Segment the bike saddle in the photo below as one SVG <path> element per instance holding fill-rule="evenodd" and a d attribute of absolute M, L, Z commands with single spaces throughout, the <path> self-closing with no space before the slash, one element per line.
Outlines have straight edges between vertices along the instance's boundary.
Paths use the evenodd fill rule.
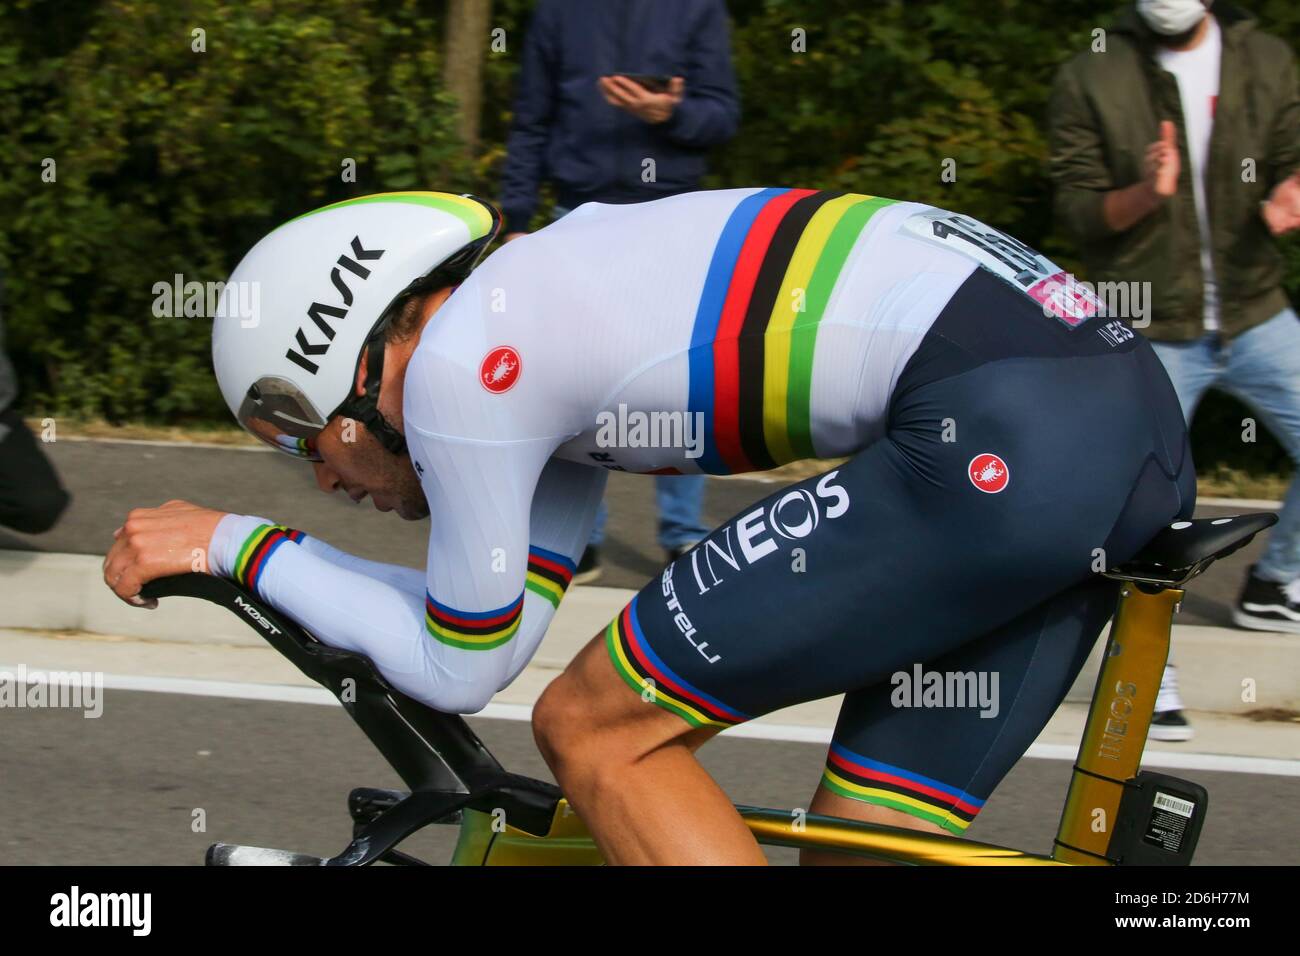
<path fill-rule="evenodd" d="M 1202 572 L 1217 559 L 1225 557 L 1245 546 L 1255 535 L 1276 523 L 1278 518 L 1277 514 L 1264 512 L 1251 514 L 1177 521 L 1159 532 L 1132 559 L 1105 573 L 1107 577 L 1173 588 L 1181 586 Z"/>

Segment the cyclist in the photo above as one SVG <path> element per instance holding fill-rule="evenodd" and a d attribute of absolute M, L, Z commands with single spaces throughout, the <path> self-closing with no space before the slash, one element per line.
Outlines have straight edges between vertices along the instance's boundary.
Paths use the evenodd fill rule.
<path fill-rule="evenodd" d="M 494 209 L 472 197 L 435 193 L 386 194 L 338 203 L 279 227 L 247 253 L 225 293 L 259 285 L 261 313 L 242 317 L 223 303 L 213 329 L 213 363 L 224 397 L 242 425 L 275 447 L 314 463 L 318 484 L 410 519 L 431 517 L 427 569 L 366 562 L 267 518 L 222 513 L 182 502 L 131 512 L 104 565 L 107 584 L 134 603 L 147 579 L 189 570 L 195 549 L 206 552 L 209 572 L 237 579 L 327 643 L 366 654 L 395 687 L 441 711 L 475 713 L 528 663 L 563 595 L 588 535 L 607 470 L 730 475 L 801 459 L 849 456 L 844 464 L 779 491 L 728 521 L 649 583 L 544 692 L 533 713 L 534 734 L 548 763 L 610 862 L 763 862 L 759 847 L 692 751 L 723 728 L 795 703 L 847 693 L 812 812 L 960 833 L 1061 702 L 1113 606 L 1116 586 L 1095 572 L 1126 560 L 1163 525 L 1192 511 L 1196 487 L 1179 403 L 1149 344 L 1034 250 L 984 224 L 927 205 L 799 188 L 695 192 L 637 205 L 586 204 L 552 225 L 503 247 L 470 273 L 498 226 Z M 995 693 L 964 701 L 945 693 L 970 677 Z"/>

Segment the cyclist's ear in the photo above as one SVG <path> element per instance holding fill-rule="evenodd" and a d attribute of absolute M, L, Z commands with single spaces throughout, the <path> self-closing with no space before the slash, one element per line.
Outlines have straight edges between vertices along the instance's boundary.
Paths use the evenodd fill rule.
<path fill-rule="evenodd" d="M 360 396 L 365 394 L 365 383 L 367 374 L 369 345 L 362 349 L 362 352 L 358 363 L 354 385 L 354 395 Z"/>

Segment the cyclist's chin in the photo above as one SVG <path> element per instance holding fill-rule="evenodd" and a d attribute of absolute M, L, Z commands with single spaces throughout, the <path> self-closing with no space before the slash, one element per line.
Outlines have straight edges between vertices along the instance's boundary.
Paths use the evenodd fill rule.
<path fill-rule="evenodd" d="M 411 521 L 421 520 L 428 517 L 429 513 L 427 502 L 422 497 L 417 501 L 400 500 L 394 504 L 381 507 L 377 504 L 378 510 L 396 512 L 398 516 L 404 520 Z"/>

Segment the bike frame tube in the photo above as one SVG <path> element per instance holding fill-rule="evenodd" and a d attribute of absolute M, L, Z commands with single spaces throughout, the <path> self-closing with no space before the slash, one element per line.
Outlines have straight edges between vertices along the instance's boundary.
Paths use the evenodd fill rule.
<path fill-rule="evenodd" d="M 1048 857 L 944 835 L 816 815 L 795 815 L 791 812 L 747 807 L 736 808 L 760 844 L 833 851 L 906 865 L 1032 865 L 1061 865 Z M 465 810 L 461 822 L 461 833 L 451 864 L 472 866 L 551 865 L 601 865 L 604 861 L 584 825 L 564 800 L 559 801 L 550 833 L 543 837 L 532 836 L 480 811 Z"/>
<path fill-rule="evenodd" d="M 1175 588 L 1148 591 L 1132 581 L 1124 583 L 1093 697 L 1052 855 L 1056 861 L 1076 865 L 1112 865 L 1106 854 L 1126 786 L 1138 772 L 1169 650 L 1172 617 L 1185 592 Z"/>

